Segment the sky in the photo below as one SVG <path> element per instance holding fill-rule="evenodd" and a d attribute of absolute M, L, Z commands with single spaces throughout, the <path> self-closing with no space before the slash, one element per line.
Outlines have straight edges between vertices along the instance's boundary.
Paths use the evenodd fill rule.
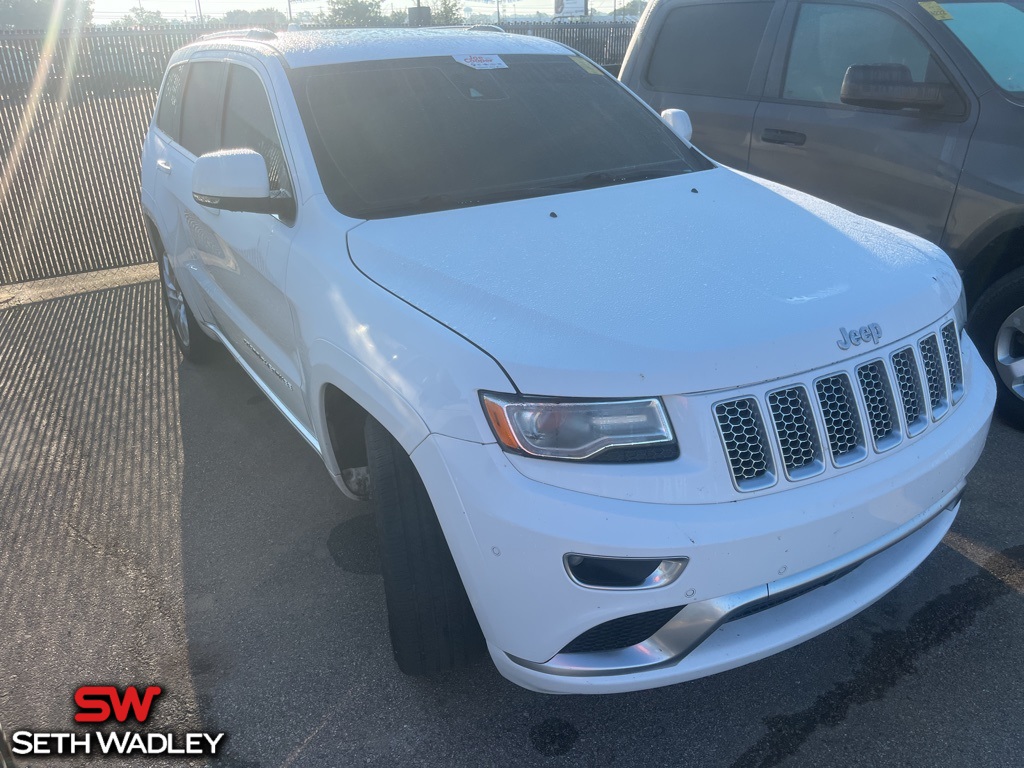
<path fill-rule="evenodd" d="M 147 10 L 160 11 L 165 18 L 182 20 L 196 18 L 197 12 L 196 0 L 94 0 L 94 22 L 101 24 L 121 18 L 133 7 L 138 7 L 140 3 Z M 288 7 L 287 0 L 198 0 L 202 7 L 203 15 L 219 16 L 232 9 L 256 9 L 274 6 L 287 15 Z M 502 13 L 510 15 L 514 12 L 520 16 L 529 16 L 539 11 L 546 14 L 553 13 L 554 0 L 502 0 Z M 322 8 L 326 10 L 327 0 L 292 0 L 292 13 L 304 11 L 316 12 Z M 494 1 L 488 3 L 481 0 L 466 0 L 465 5 L 475 13 L 494 13 Z M 415 4 L 415 0 L 383 0 L 384 11 L 398 10 Z M 599 12 L 611 13 L 615 0 L 591 0 L 592 7 Z"/>

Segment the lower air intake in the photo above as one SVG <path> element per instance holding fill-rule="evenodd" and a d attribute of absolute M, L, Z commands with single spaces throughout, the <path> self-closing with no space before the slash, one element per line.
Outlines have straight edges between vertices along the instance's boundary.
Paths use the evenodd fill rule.
<path fill-rule="evenodd" d="M 630 615 L 605 622 L 581 634 L 562 649 L 561 653 L 579 653 L 616 650 L 629 647 L 645 641 L 659 630 L 682 609 L 682 605 L 669 608 Z"/>

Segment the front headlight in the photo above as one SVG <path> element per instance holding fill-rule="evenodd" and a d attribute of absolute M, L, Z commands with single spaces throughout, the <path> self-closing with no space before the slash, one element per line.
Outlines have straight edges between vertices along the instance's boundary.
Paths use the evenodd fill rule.
<path fill-rule="evenodd" d="M 579 461 L 625 462 L 673 460 L 679 456 L 679 450 L 663 404 L 659 398 L 598 401 L 531 398 L 481 391 L 481 401 L 495 435 L 505 450 L 530 456 Z"/>

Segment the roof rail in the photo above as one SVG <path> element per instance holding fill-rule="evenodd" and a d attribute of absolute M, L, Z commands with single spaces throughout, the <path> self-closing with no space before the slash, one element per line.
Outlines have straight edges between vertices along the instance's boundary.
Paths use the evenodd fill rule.
<path fill-rule="evenodd" d="M 501 26 L 490 24 L 458 24 L 454 25 L 430 25 L 426 27 L 420 27 L 427 29 L 450 30 L 477 31 L 498 32 L 504 33 L 505 31 Z M 491 0 L 485 0 L 487 3 Z"/>
<path fill-rule="evenodd" d="M 248 29 L 232 30 L 213 33 L 201 36 L 199 40 L 223 39 L 227 38 L 259 40 L 273 40 L 277 39 L 277 35 L 272 31 L 262 28 L 252 28 Z"/>

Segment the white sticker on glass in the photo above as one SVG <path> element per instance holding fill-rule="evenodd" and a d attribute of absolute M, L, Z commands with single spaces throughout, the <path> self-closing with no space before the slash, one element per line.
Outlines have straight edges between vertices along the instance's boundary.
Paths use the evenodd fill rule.
<path fill-rule="evenodd" d="M 459 54 L 452 56 L 456 61 L 472 68 L 477 69 L 499 69 L 508 68 L 498 55 L 468 54 Z"/>

